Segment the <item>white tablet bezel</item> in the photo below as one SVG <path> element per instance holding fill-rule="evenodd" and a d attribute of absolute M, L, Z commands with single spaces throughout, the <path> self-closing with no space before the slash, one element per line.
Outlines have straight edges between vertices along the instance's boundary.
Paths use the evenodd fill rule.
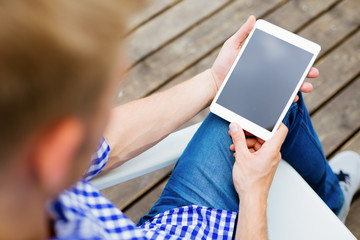
<path fill-rule="evenodd" d="M 247 38 L 243 44 L 239 53 L 227 75 L 215 97 L 211 104 L 210 109 L 211 112 L 230 122 L 236 122 L 240 124 L 243 129 L 264 140 L 267 140 L 271 138 L 277 130 L 291 105 L 291 104 L 312 66 L 316 58 L 320 51 L 321 47 L 317 44 L 279 27 L 263 20 L 259 19 L 256 22 L 254 27 Z M 298 47 L 312 53 L 313 55 L 312 59 L 309 62 L 304 72 L 281 114 L 275 125 L 275 126 L 271 132 L 266 129 L 220 105 L 216 103 L 216 102 L 228 80 L 252 36 L 256 28 Z"/>

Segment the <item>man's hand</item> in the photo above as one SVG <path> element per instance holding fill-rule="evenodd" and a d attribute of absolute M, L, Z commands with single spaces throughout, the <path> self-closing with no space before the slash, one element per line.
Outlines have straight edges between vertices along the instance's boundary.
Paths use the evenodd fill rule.
<path fill-rule="evenodd" d="M 236 33 L 227 40 L 224 44 L 211 69 L 211 75 L 213 83 L 215 93 L 217 92 L 229 71 L 239 52 L 242 44 L 249 34 L 254 26 L 256 19 L 254 16 L 250 16 L 247 20 Z M 304 82 L 301 87 L 299 91 L 306 93 L 311 92 L 313 88 L 312 84 L 308 82 Z M 309 78 L 315 78 L 319 75 L 319 71 L 315 68 L 311 68 L 307 76 Z M 298 96 L 295 96 L 294 102 L 298 100 Z"/>
<path fill-rule="evenodd" d="M 267 200 L 270 187 L 281 157 L 280 150 L 282 144 L 286 136 L 288 131 L 286 126 L 282 124 L 273 137 L 266 142 L 256 139 L 247 141 L 244 132 L 237 123 L 231 123 L 229 133 L 232 138 L 234 144 L 230 146 L 231 151 L 235 151 L 234 155 L 236 160 L 233 167 L 233 182 L 240 199 L 238 221 L 236 232 L 235 239 L 268 239 L 267 234 L 267 220 L 266 216 Z"/>
<path fill-rule="evenodd" d="M 251 196 L 257 196 L 266 199 L 277 167 L 281 158 L 280 149 L 283 142 L 284 141 L 288 131 L 287 127 L 283 123 L 272 138 L 266 142 L 253 138 L 247 142 L 244 132 L 237 123 L 231 123 L 229 133 L 231 135 L 234 144 L 230 146 L 231 151 L 235 151 L 234 155 L 236 160 L 233 169 L 233 179 L 235 188 L 240 197 Z"/>

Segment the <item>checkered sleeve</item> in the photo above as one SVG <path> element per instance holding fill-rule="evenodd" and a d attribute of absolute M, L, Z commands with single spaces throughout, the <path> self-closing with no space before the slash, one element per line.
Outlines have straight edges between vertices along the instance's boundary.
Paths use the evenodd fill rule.
<path fill-rule="evenodd" d="M 104 138 L 102 138 L 97 150 L 97 151 L 93 156 L 92 158 L 90 167 L 85 177 L 86 182 L 87 181 L 89 181 L 93 178 L 98 174 L 99 174 L 106 164 L 108 160 L 110 153 L 110 149 L 109 145 Z"/>
<path fill-rule="evenodd" d="M 193 205 L 191 206 L 186 206 L 169 210 L 157 215 L 140 226 L 144 231 L 146 235 L 149 239 L 166 239 L 170 236 L 176 239 L 216 239 L 231 240 L 234 232 L 237 213 L 229 211 L 209 208 Z"/>

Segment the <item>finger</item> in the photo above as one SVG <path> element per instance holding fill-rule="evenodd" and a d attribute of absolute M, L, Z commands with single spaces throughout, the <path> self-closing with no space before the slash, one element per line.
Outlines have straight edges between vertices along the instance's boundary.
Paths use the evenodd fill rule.
<path fill-rule="evenodd" d="M 262 146 L 265 142 L 263 139 L 259 138 L 257 138 L 258 141 Z"/>
<path fill-rule="evenodd" d="M 231 144 L 230 146 L 230 150 L 233 151 L 235 151 L 235 147 L 234 144 Z"/>
<path fill-rule="evenodd" d="M 313 85 L 311 83 L 307 82 L 303 82 L 302 86 L 300 87 L 300 91 L 306 93 L 308 93 L 312 91 L 313 89 Z"/>
<path fill-rule="evenodd" d="M 250 153 L 255 153 L 257 151 L 252 148 L 250 149 L 249 150 Z"/>
<path fill-rule="evenodd" d="M 258 142 L 254 145 L 253 149 L 254 147 L 255 151 L 259 151 L 257 150 L 261 149 L 262 145 Z"/>
<path fill-rule="evenodd" d="M 247 138 L 246 141 L 246 146 L 249 148 L 254 148 L 257 142 L 255 138 Z"/>
<path fill-rule="evenodd" d="M 239 48 L 243 42 L 249 34 L 254 26 L 256 20 L 255 16 L 251 15 L 247 20 L 233 36 L 229 38 L 228 42 L 236 48 Z"/>
<path fill-rule="evenodd" d="M 231 123 L 229 127 L 231 136 L 235 147 L 235 151 L 239 154 L 245 156 L 247 156 L 249 153 L 248 149 L 246 145 L 246 139 L 243 131 L 240 126 L 236 123 Z"/>
<path fill-rule="evenodd" d="M 254 135 L 250 133 L 249 132 L 244 130 L 245 136 L 250 137 L 254 137 Z"/>
<path fill-rule="evenodd" d="M 281 146 L 285 139 L 288 132 L 288 129 L 282 122 L 279 128 L 271 139 L 270 139 L 263 145 L 265 146 L 266 144 L 266 148 L 277 149 L 275 150 L 280 151 Z"/>
<path fill-rule="evenodd" d="M 299 96 L 297 95 L 296 95 L 293 102 L 297 102 L 299 100 Z"/>
<path fill-rule="evenodd" d="M 260 149 L 262 145 L 256 138 L 249 138 L 251 139 L 246 139 L 246 143 L 248 148 L 252 148 L 256 150 L 256 151 Z"/>
<path fill-rule="evenodd" d="M 309 78 L 317 78 L 319 75 L 319 70 L 316 68 L 312 67 L 309 72 L 307 76 Z"/>
<path fill-rule="evenodd" d="M 253 148 L 257 142 L 258 141 L 254 138 L 247 138 L 246 140 L 246 144 L 248 148 Z"/>

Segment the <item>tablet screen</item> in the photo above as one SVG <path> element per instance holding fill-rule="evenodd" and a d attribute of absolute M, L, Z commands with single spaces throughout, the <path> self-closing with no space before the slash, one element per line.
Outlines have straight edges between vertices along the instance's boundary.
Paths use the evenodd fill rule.
<path fill-rule="evenodd" d="M 216 102 L 220 105 L 266 129 L 271 132 L 275 125 L 304 72 L 312 58 L 313 54 L 267 33 L 261 30 L 256 29 L 246 47 Z"/>

